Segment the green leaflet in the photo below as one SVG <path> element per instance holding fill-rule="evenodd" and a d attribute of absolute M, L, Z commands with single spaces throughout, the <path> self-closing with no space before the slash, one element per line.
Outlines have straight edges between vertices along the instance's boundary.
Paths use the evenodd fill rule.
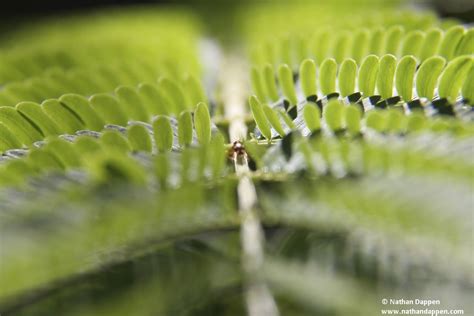
<path fill-rule="evenodd" d="M 455 51 L 455 56 L 467 55 L 474 54 L 474 28 L 469 28 L 465 33 Z"/>
<path fill-rule="evenodd" d="M 323 117 L 327 125 L 332 131 L 336 132 L 342 129 L 343 125 L 343 121 L 344 107 L 339 101 L 335 100 L 331 100 L 323 109 Z"/>
<path fill-rule="evenodd" d="M 31 167 L 26 161 L 25 159 L 15 159 L 7 163 L 5 167 L 0 169 L 0 185 L 21 185 L 26 177 L 32 175 L 34 172 Z"/>
<path fill-rule="evenodd" d="M 427 32 L 420 51 L 419 57 L 421 61 L 423 61 L 430 57 L 435 55 L 438 51 L 441 41 L 442 36 L 443 34 L 441 29 L 437 28 L 433 28 Z"/>
<path fill-rule="evenodd" d="M 407 132 L 411 133 L 423 130 L 427 122 L 424 114 L 416 112 L 408 116 L 408 119 L 406 128 Z"/>
<path fill-rule="evenodd" d="M 298 64 L 302 62 L 308 55 L 308 42 L 305 36 L 298 36 L 296 39 L 296 52 L 297 62 Z"/>
<path fill-rule="evenodd" d="M 450 61 L 441 76 L 438 88 L 438 93 L 441 98 L 447 98 L 454 102 L 462 86 L 464 81 L 469 73 L 473 63 L 473 58 L 470 56 L 460 56 Z"/>
<path fill-rule="evenodd" d="M 395 82 L 398 95 L 400 95 L 404 101 L 408 102 L 408 101 L 412 100 L 413 96 L 413 88 L 414 76 L 416 69 L 416 59 L 412 56 L 408 55 L 403 57 L 399 62 L 397 66 L 396 73 L 396 78 Z"/>
<path fill-rule="evenodd" d="M 318 32 L 313 39 L 312 46 L 311 44 L 313 54 L 317 63 L 321 64 L 321 63 L 327 55 L 331 35 L 329 30 L 325 29 L 323 30 Z"/>
<path fill-rule="evenodd" d="M 387 30 L 386 35 L 385 52 L 388 54 L 397 55 L 399 50 L 400 44 L 404 31 L 403 27 L 396 25 L 391 27 Z"/>
<path fill-rule="evenodd" d="M 357 105 L 352 104 L 348 106 L 345 110 L 345 121 L 346 127 L 350 134 L 355 135 L 360 133 L 360 128 L 361 128 L 360 124 L 362 117 L 363 113 L 360 107 Z"/>
<path fill-rule="evenodd" d="M 439 50 L 439 54 L 447 60 L 451 60 L 454 56 L 455 50 L 462 38 L 465 31 L 464 27 L 458 25 L 450 28 L 445 34 L 440 46 Z"/>
<path fill-rule="evenodd" d="M 268 105 L 264 104 L 262 105 L 264 113 L 269 122 L 281 137 L 284 137 L 286 133 L 285 133 L 281 123 L 280 120 L 278 113 Z"/>
<path fill-rule="evenodd" d="M 10 107 L 0 107 L 0 122 L 10 131 L 14 134 L 18 141 L 25 145 L 29 145 L 38 140 L 42 139 L 44 135 L 36 128 L 30 124 L 30 122 L 19 114 L 14 108 Z M 8 141 L 8 133 L 5 136 Z M 12 139 L 7 142 L 12 142 Z"/>
<path fill-rule="evenodd" d="M 386 130 L 392 133 L 398 133 L 402 132 L 404 126 L 403 125 L 405 117 L 401 110 L 397 108 L 390 108 L 386 113 Z"/>
<path fill-rule="evenodd" d="M 417 73 L 416 82 L 416 88 L 418 96 L 427 98 L 430 100 L 432 100 L 434 96 L 434 91 L 439 77 L 446 63 L 443 57 L 436 56 L 432 56 L 424 61 L 421 65 Z"/>
<path fill-rule="evenodd" d="M 377 77 L 377 84 L 376 82 L 378 92 L 382 97 L 383 99 L 387 99 L 393 95 L 393 87 L 395 72 L 397 61 L 395 56 L 388 54 L 381 57 L 379 65 L 379 69 Z"/>
<path fill-rule="evenodd" d="M 8 129 L 6 125 L 3 124 L 0 119 L 0 153 L 6 150 L 14 148 L 19 148 L 23 147 L 19 140 L 18 136 Z"/>
<path fill-rule="evenodd" d="M 158 180 L 161 188 L 165 189 L 166 188 L 168 184 L 167 184 L 170 171 L 169 154 L 165 152 L 166 153 L 159 153 L 156 155 L 155 162 L 155 173 Z"/>
<path fill-rule="evenodd" d="M 41 172 L 56 170 L 64 170 L 65 166 L 61 163 L 57 156 L 50 152 L 40 149 L 32 148 L 29 153 L 26 161 L 31 168 L 36 171 Z"/>
<path fill-rule="evenodd" d="M 321 114 L 318 106 L 315 105 L 311 103 L 306 103 L 304 106 L 303 113 L 303 117 L 306 124 L 306 125 L 311 132 L 317 131 L 321 129 L 321 124 L 320 120 Z"/>
<path fill-rule="evenodd" d="M 91 130 L 98 131 L 102 130 L 105 124 L 104 120 L 103 120 L 91 106 L 88 100 L 84 97 L 80 95 L 74 94 L 64 94 L 59 99 L 60 103 L 78 115 L 84 123 L 86 128 Z"/>
<path fill-rule="evenodd" d="M 280 115 L 283 119 L 285 123 L 291 130 L 295 129 L 295 124 L 292 119 L 286 111 L 282 108 L 281 107 L 278 111 Z"/>
<path fill-rule="evenodd" d="M 5 93 L 10 96 L 12 96 L 15 101 L 21 100 L 26 101 L 41 102 L 41 100 L 33 91 L 29 86 L 24 84 L 21 82 L 15 82 L 7 85 L 3 88 Z M 15 104 L 11 104 L 9 105 L 13 105 Z"/>
<path fill-rule="evenodd" d="M 90 102 L 93 109 L 97 112 L 104 122 L 108 124 L 115 124 L 124 126 L 127 124 L 128 120 L 124 110 L 121 107 L 117 99 L 109 94 L 103 93 L 93 95 L 90 99 Z"/>
<path fill-rule="evenodd" d="M 369 53 L 372 54 L 376 55 L 380 55 L 382 51 L 382 45 L 384 42 L 384 33 L 385 35 L 383 28 L 377 28 L 372 32 L 372 36 L 369 45 Z"/>
<path fill-rule="evenodd" d="M 138 92 L 142 98 L 144 102 L 145 107 L 148 109 L 148 113 L 152 115 L 165 115 L 169 114 L 169 111 L 172 110 L 169 99 L 162 95 L 155 84 L 145 83 L 141 83 L 138 88 Z"/>
<path fill-rule="evenodd" d="M 109 149 L 120 152 L 127 152 L 131 150 L 130 144 L 129 144 L 127 139 L 119 132 L 115 130 L 105 130 L 102 134 L 100 138 L 100 143 L 101 141 L 102 145 Z"/>
<path fill-rule="evenodd" d="M 462 88 L 462 94 L 465 99 L 469 100 L 469 105 L 474 105 L 474 66 L 471 66 L 471 68 L 468 75 L 467 76 Z"/>
<path fill-rule="evenodd" d="M 354 60 L 358 63 L 360 63 L 365 55 L 367 55 L 369 43 L 370 34 L 368 30 L 367 29 L 363 29 L 358 31 L 355 35 L 354 39 L 354 43 L 352 46 L 352 50 L 351 55 Z"/>
<path fill-rule="evenodd" d="M 41 105 L 48 116 L 53 119 L 60 128 L 67 133 L 74 133 L 74 132 L 85 128 L 84 122 L 80 118 L 78 115 L 71 111 L 66 107 L 61 104 L 58 100 L 54 99 L 50 99 L 45 101 Z"/>
<path fill-rule="evenodd" d="M 313 96 L 317 96 L 316 75 L 316 66 L 315 62 L 311 59 L 306 59 L 301 63 L 299 71 L 301 83 L 301 87 L 305 97 Z"/>
<path fill-rule="evenodd" d="M 334 43 L 333 52 L 332 56 L 333 55 L 337 63 L 341 63 L 343 59 L 347 57 L 349 54 L 349 50 L 351 46 L 352 42 L 351 34 L 348 32 L 343 32 L 339 34 Z"/>
<path fill-rule="evenodd" d="M 125 110 L 129 119 L 143 121 L 148 121 L 149 117 L 149 114 L 146 109 L 140 97 L 136 91 L 133 87 L 125 86 L 120 86 L 115 89 L 115 93 L 124 110 Z"/>
<path fill-rule="evenodd" d="M 196 132 L 197 138 L 200 144 L 209 144 L 211 137 L 211 121 L 209 112 L 208 108 L 206 104 L 201 101 L 197 106 L 194 113 L 194 125 Z"/>
<path fill-rule="evenodd" d="M 211 140 L 209 148 L 209 160 L 208 162 L 211 168 L 211 173 L 213 178 L 216 179 L 220 177 L 225 169 L 226 157 L 225 143 L 223 135 L 218 132 Z"/>
<path fill-rule="evenodd" d="M 43 111 L 43 110 L 39 104 L 32 102 L 21 102 L 15 106 L 19 113 L 30 120 L 30 122 L 34 122 L 34 123 L 41 131 L 44 136 L 49 136 L 61 134 L 61 130 L 55 122 L 47 115 Z"/>
<path fill-rule="evenodd" d="M 45 146 L 42 149 L 52 154 L 57 157 L 61 164 L 66 168 L 72 168 L 80 166 L 80 156 L 73 145 L 69 142 L 56 137 L 55 139 L 49 140 Z"/>
<path fill-rule="evenodd" d="M 184 89 L 187 93 L 186 92 L 187 100 L 187 104 L 197 104 L 200 102 L 207 102 L 207 98 L 203 87 L 201 83 L 196 76 L 192 75 L 186 75 L 183 81 L 183 85 Z"/>
<path fill-rule="evenodd" d="M 358 82 L 359 87 L 359 91 L 366 97 L 372 96 L 374 94 L 377 76 L 378 71 L 379 67 L 379 58 L 374 55 L 368 55 L 364 60 L 361 65 L 359 69 Z"/>
<path fill-rule="evenodd" d="M 249 97 L 249 103 L 252 114 L 257 125 L 259 129 L 262 134 L 267 140 L 271 140 L 271 132 L 270 123 L 269 123 L 266 115 L 265 114 L 262 106 L 258 99 L 254 96 Z"/>
<path fill-rule="evenodd" d="M 145 126 L 137 124 L 127 126 L 127 138 L 132 150 L 135 151 L 152 152 L 152 144 L 149 132 Z"/>
<path fill-rule="evenodd" d="M 179 113 L 184 110 L 185 110 L 192 105 L 186 104 L 186 99 L 183 92 L 176 82 L 168 78 L 164 77 L 158 81 L 159 87 L 163 92 L 169 99 L 171 101 L 172 107 L 169 112 L 174 113 Z"/>
<path fill-rule="evenodd" d="M 264 88 L 263 81 L 261 77 L 260 72 L 256 67 L 252 67 L 251 70 L 251 84 L 252 90 L 256 95 L 258 99 L 262 102 L 266 102 L 266 94 Z"/>
<path fill-rule="evenodd" d="M 88 136 L 80 136 L 78 137 L 77 137 L 74 144 L 77 149 L 77 151 L 84 154 L 87 153 L 92 153 L 100 151 L 102 148 L 101 146 L 95 138 Z"/>
<path fill-rule="evenodd" d="M 87 169 L 91 174 L 95 181 L 100 184 L 118 183 L 122 182 L 133 183 L 139 185 L 146 183 L 146 174 L 142 167 L 138 164 L 130 157 L 119 152 L 104 152 L 93 157 L 95 158 L 87 162 Z"/>
<path fill-rule="evenodd" d="M 385 127 L 385 122 L 384 118 L 381 113 L 377 110 L 373 110 L 368 112 L 365 119 L 365 124 L 367 127 L 372 129 L 378 132 L 383 132 Z"/>
<path fill-rule="evenodd" d="M 415 56 L 419 56 L 420 49 L 423 42 L 424 35 L 425 34 L 418 30 L 408 32 L 404 39 L 401 52 L 401 56 L 411 55 Z"/>
<path fill-rule="evenodd" d="M 193 131 L 192 115 L 191 112 L 187 111 L 182 111 L 184 112 L 181 112 L 178 118 L 178 138 L 180 146 L 184 147 L 188 146 L 192 143 Z"/>
<path fill-rule="evenodd" d="M 339 81 L 339 89 L 343 98 L 355 92 L 355 83 L 357 71 L 357 66 L 354 60 L 349 58 L 344 60 L 341 64 L 338 77 Z"/>
<path fill-rule="evenodd" d="M 297 104 L 297 98 L 294 84 L 293 79 L 293 74 L 290 68 L 287 64 L 284 64 L 279 66 L 278 73 L 278 77 L 282 90 L 283 94 L 292 106 Z"/>
<path fill-rule="evenodd" d="M 336 81 L 337 65 L 335 59 L 329 58 L 323 61 L 320 67 L 320 71 L 319 75 L 321 91 L 323 95 L 327 95 L 336 91 Z"/>
<path fill-rule="evenodd" d="M 263 80 L 265 88 L 271 101 L 276 102 L 279 98 L 277 86 L 275 80 L 275 78 L 273 68 L 271 64 L 266 64 L 263 69 Z"/>
<path fill-rule="evenodd" d="M 154 136 L 156 147 L 159 153 L 163 153 L 172 150 L 173 140 L 173 131 L 169 120 L 166 116 L 160 115 L 153 121 L 153 126 Z"/>

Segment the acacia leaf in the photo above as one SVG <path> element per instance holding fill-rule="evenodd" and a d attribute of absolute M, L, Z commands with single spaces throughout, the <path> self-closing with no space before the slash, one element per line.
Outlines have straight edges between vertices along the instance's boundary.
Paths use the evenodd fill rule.
<path fill-rule="evenodd" d="M 306 103 L 303 110 L 303 117 L 306 124 L 306 125 L 311 132 L 317 131 L 321 129 L 321 114 L 318 106 L 317 106 L 312 103 Z"/>
<path fill-rule="evenodd" d="M 280 121 L 280 119 L 278 113 L 268 105 L 263 103 L 262 107 L 265 115 L 268 121 L 281 137 L 284 137 L 286 133 L 285 132 Z"/>
<path fill-rule="evenodd" d="M 417 73 L 416 82 L 416 88 L 418 96 L 427 98 L 430 100 L 432 100 L 434 96 L 434 91 L 436 87 L 438 79 L 446 63 L 443 57 L 437 56 L 432 56 L 424 61 L 421 65 Z"/>
<path fill-rule="evenodd" d="M 154 118 L 153 125 L 154 136 L 156 147 L 159 153 L 163 153 L 169 151 L 171 151 L 173 143 L 173 131 L 168 117 L 162 115 L 158 115 L 155 120 Z"/>
<path fill-rule="evenodd" d="M 261 102 L 265 102 L 266 100 L 266 92 L 265 94 L 264 86 L 261 74 L 258 68 L 254 66 L 254 67 L 251 68 L 251 84 L 252 90 Z"/>
<path fill-rule="evenodd" d="M 338 78 L 339 82 L 339 89 L 343 98 L 355 92 L 355 84 L 357 72 L 357 67 L 356 62 L 352 59 L 348 58 L 343 61 L 340 67 Z"/>
<path fill-rule="evenodd" d="M 450 61 L 454 56 L 455 51 L 464 34 L 465 30 L 463 26 L 457 25 L 447 30 L 442 41 L 441 42 L 439 50 L 439 55 L 443 57 L 447 60 Z"/>
<path fill-rule="evenodd" d="M 419 57 L 421 61 L 423 61 L 430 57 L 435 55 L 438 51 L 441 42 L 442 36 L 443 34 L 441 29 L 437 28 L 433 28 L 428 31 L 427 32 L 422 45 L 420 51 Z"/>
<path fill-rule="evenodd" d="M 148 121 L 149 117 L 149 112 L 148 114 L 146 108 L 143 103 L 143 102 L 138 94 L 134 88 L 129 86 L 120 86 L 115 89 L 115 93 L 118 99 L 126 113 L 129 119 L 143 121 Z"/>
<path fill-rule="evenodd" d="M 387 31 L 386 36 L 385 51 L 387 54 L 391 54 L 396 56 L 400 47 L 400 42 L 401 42 L 404 31 L 403 27 L 398 25 L 397 25 L 390 27 Z"/>
<path fill-rule="evenodd" d="M 452 101 L 455 101 L 462 86 L 472 66 L 473 62 L 473 57 L 469 56 L 460 56 L 450 61 L 441 76 L 438 88 L 438 93 L 441 98 L 447 98 Z"/>
<path fill-rule="evenodd" d="M 138 124 L 134 124 L 127 127 L 127 135 L 128 141 L 133 151 L 139 151 L 151 153 L 152 149 L 152 144 L 150 136 L 148 130 L 145 126 Z"/>
<path fill-rule="evenodd" d="M 124 126 L 126 125 L 128 120 L 126 115 L 119 102 L 112 95 L 104 93 L 94 94 L 90 99 L 90 102 L 93 109 L 97 112 L 104 122 L 110 124 L 114 124 Z"/>
<path fill-rule="evenodd" d="M 377 85 L 378 95 L 379 93 L 384 100 L 393 96 L 393 88 L 395 72 L 396 67 L 397 63 L 396 57 L 390 54 L 383 55 L 380 60 L 379 69 L 377 76 Z"/>
<path fill-rule="evenodd" d="M 419 53 L 421 48 L 422 42 L 423 44 L 424 33 L 418 30 L 414 30 L 406 34 L 405 38 L 404 38 L 401 52 L 401 56 L 411 55 L 415 56 L 419 56 Z"/>
<path fill-rule="evenodd" d="M 335 100 L 332 100 L 328 102 L 328 103 L 323 109 L 323 117 L 327 125 L 332 131 L 336 132 L 342 129 L 343 125 L 343 117 L 344 107 L 339 101 Z"/>
<path fill-rule="evenodd" d="M 282 90 L 283 94 L 285 97 L 290 103 L 290 105 L 296 105 L 298 101 L 297 102 L 297 98 L 293 79 L 293 74 L 290 68 L 287 64 L 284 64 L 279 66 L 278 73 L 278 77 Z"/>
<path fill-rule="evenodd" d="M 358 79 L 359 91 L 366 97 L 372 96 L 374 94 L 377 76 L 378 71 L 379 67 L 379 58 L 374 55 L 368 55 L 364 60 L 361 65 L 359 69 Z"/>
<path fill-rule="evenodd" d="M 275 79 L 275 76 L 273 68 L 271 64 L 266 64 L 263 69 L 263 80 L 265 88 L 271 101 L 276 102 L 279 98 L 278 91 Z"/>
<path fill-rule="evenodd" d="M 178 138 L 180 146 L 185 147 L 185 146 L 189 146 L 192 142 L 193 134 L 193 128 L 192 115 L 190 111 L 184 111 L 182 112 L 181 112 L 178 118 Z"/>
<path fill-rule="evenodd" d="M 360 107 L 357 105 L 352 104 L 348 106 L 345 110 L 345 121 L 346 127 L 350 134 L 355 135 L 360 133 L 360 129 L 361 127 L 360 123 L 362 118 L 363 113 Z"/>
<path fill-rule="evenodd" d="M 321 91 L 323 95 L 327 95 L 336 91 L 336 81 L 337 65 L 335 59 L 329 58 L 323 61 L 320 67 L 320 72 L 319 74 Z"/>
<path fill-rule="evenodd" d="M 201 101 L 196 107 L 194 114 L 194 125 L 199 143 L 204 144 L 209 144 L 211 137 L 211 121 L 209 112 L 208 108 L 206 104 Z"/>
<path fill-rule="evenodd" d="M 403 99 L 403 100 L 407 102 L 413 99 L 413 90 L 414 76 L 416 69 L 416 60 L 413 56 L 409 55 L 399 60 L 396 70 L 396 78 L 395 80 L 397 92 Z"/>
<path fill-rule="evenodd" d="M 257 126 L 264 137 L 269 140 L 271 139 L 271 131 L 270 124 L 264 111 L 262 105 L 259 101 L 255 96 L 251 96 L 249 99 L 249 103 L 252 114 L 257 125 Z"/>
<path fill-rule="evenodd" d="M 48 136 L 57 135 L 61 133 L 61 129 L 59 127 L 49 116 L 45 114 L 41 106 L 37 103 L 31 102 L 25 101 L 27 102 L 21 102 L 16 105 L 16 108 L 19 113 L 30 120 L 30 121 L 35 123 L 36 125 L 41 131 L 44 136 Z"/>
<path fill-rule="evenodd" d="M 301 63 L 299 72 L 300 76 L 302 90 L 306 98 L 307 97 L 317 95 L 316 76 L 316 66 L 315 62 L 311 59 L 306 59 Z"/>
<path fill-rule="evenodd" d="M 66 107 L 78 115 L 84 123 L 86 128 L 94 131 L 98 131 L 102 130 L 105 124 L 104 120 L 100 116 L 92 107 L 89 101 L 84 97 L 80 95 L 76 94 L 64 94 L 59 98 L 59 102 Z"/>

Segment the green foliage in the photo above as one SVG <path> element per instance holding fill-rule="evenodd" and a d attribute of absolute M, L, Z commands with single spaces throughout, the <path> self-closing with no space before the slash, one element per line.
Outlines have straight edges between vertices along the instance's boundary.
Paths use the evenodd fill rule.
<path fill-rule="evenodd" d="M 368 55 L 364 60 L 361 65 L 359 71 L 358 79 L 359 89 L 361 93 L 365 96 L 370 96 L 374 94 L 377 77 L 377 75 L 379 68 L 379 58 L 374 55 Z"/>
<path fill-rule="evenodd" d="M 472 56 L 461 56 L 454 59 L 449 63 L 441 76 L 439 84 L 438 92 L 441 97 L 445 97 L 451 100 L 455 100 L 462 86 L 463 81 L 465 80 L 471 68 L 472 68 L 473 60 Z"/>
<path fill-rule="evenodd" d="M 198 141 L 202 144 L 208 144 L 211 139 L 211 121 L 209 112 L 208 108 L 206 104 L 201 101 L 196 107 L 194 114 L 194 125 Z"/>
<path fill-rule="evenodd" d="M 301 83 L 302 91 L 306 97 L 317 95 L 316 78 L 316 65 L 314 61 L 310 59 L 306 59 L 301 63 L 299 71 Z"/>
<path fill-rule="evenodd" d="M 433 56 L 425 60 L 421 65 L 418 71 L 416 78 L 416 86 L 417 92 L 419 97 L 425 97 L 431 100 L 434 96 L 434 90 L 436 86 L 439 77 L 445 65 L 445 60 L 441 57 L 437 56 Z"/>
<path fill-rule="evenodd" d="M 404 100 L 408 102 L 408 101 L 412 100 L 413 94 L 413 89 L 414 77 L 416 69 L 416 64 L 417 64 L 416 60 L 413 56 L 409 55 L 402 58 L 398 63 L 396 71 L 396 78 L 395 85 L 398 93 Z"/>
<path fill-rule="evenodd" d="M 321 88 L 322 93 L 325 95 L 336 91 L 336 79 L 337 65 L 335 59 L 327 59 L 322 62 L 319 75 L 320 79 L 320 83 L 319 84 Z"/>
<path fill-rule="evenodd" d="M 249 103 L 252 114 L 257 125 L 262 134 L 266 139 L 270 140 L 271 138 L 271 130 L 269 122 L 266 114 L 265 114 L 263 106 L 255 96 L 251 96 L 249 99 Z"/>
<path fill-rule="evenodd" d="M 290 105 L 295 105 L 297 104 L 297 100 L 293 79 L 293 74 L 291 70 L 287 64 L 284 64 L 279 66 L 278 73 L 278 79 L 281 85 L 282 90 L 283 94 L 285 97 L 290 103 Z"/>
<path fill-rule="evenodd" d="M 355 82 L 356 78 L 357 66 L 353 59 L 345 59 L 342 63 L 340 68 L 338 77 L 339 81 L 339 89 L 343 97 L 347 96 L 355 92 Z"/>
<path fill-rule="evenodd" d="M 378 75 L 377 76 L 377 89 L 382 98 L 387 99 L 393 95 L 393 85 L 397 61 L 394 55 L 387 54 L 380 59 Z"/>
<path fill-rule="evenodd" d="M 162 153 L 164 152 L 171 151 L 173 144 L 173 131 L 169 119 L 165 116 L 158 116 L 153 122 L 153 127 L 155 142 L 158 152 Z"/>
<path fill-rule="evenodd" d="M 401 11 L 398 2 L 361 1 L 356 4 L 293 2 L 239 4 L 207 20 L 192 12 L 172 7 L 118 10 L 108 8 L 93 14 L 48 19 L 7 31 L 0 41 L 0 226 L 2 245 L 0 313 L 20 315 L 142 315 L 156 313 L 166 315 L 244 315 L 256 306 L 255 287 L 268 290 L 269 301 L 281 315 L 370 315 L 379 312 L 378 297 L 405 296 L 408 287 L 417 298 L 429 293 L 446 303 L 455 296 L 460 304 L 469 303 L 472 296 L 470 270 L 472 266 L 469 223 L 473 164 L 469 150 L 474 136 L 471 106 L 474 99 L 473 30 L 453 20 L 442 20 L 430 13 Z M 203 42 L 202 22 L 209 25 L 217 18 L 232 22 L 232 31 L 211 26 L 211 35 L 228 40 L 219 60 L 214 46 Z M 247 238 L 254 227 L 263 238 Z M 449 297 L 439 290 L 450 284 Z M 249 94 L 249 109 L 242 98 Z"/>

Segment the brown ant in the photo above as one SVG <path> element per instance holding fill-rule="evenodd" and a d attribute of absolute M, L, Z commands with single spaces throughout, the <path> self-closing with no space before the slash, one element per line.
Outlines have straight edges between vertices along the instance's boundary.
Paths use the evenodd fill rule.
<path fill-rule="evenodd" d="M 238 141 L 234 141 L 231 147 L 228 152 L 228 157 L 233 160 L 237 162 L 241 162 L 245 160 L 247 160 L 247 153 L 244 145 L 241 141 L 237 140 Z"/>

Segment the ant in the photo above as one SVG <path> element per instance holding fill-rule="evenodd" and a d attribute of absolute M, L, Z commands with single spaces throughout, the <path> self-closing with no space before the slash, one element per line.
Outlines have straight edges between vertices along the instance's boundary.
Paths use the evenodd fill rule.
<path fill-rule="evenodd" d="M 228 152 L 228 157 L 236 162 L 242 163 L 243 162 L 245 163 L 247 159 L 247 153 L 244 145 L 241 141 L 237 140 L 238 141 L 234 141 L 231 147 Z"/>

